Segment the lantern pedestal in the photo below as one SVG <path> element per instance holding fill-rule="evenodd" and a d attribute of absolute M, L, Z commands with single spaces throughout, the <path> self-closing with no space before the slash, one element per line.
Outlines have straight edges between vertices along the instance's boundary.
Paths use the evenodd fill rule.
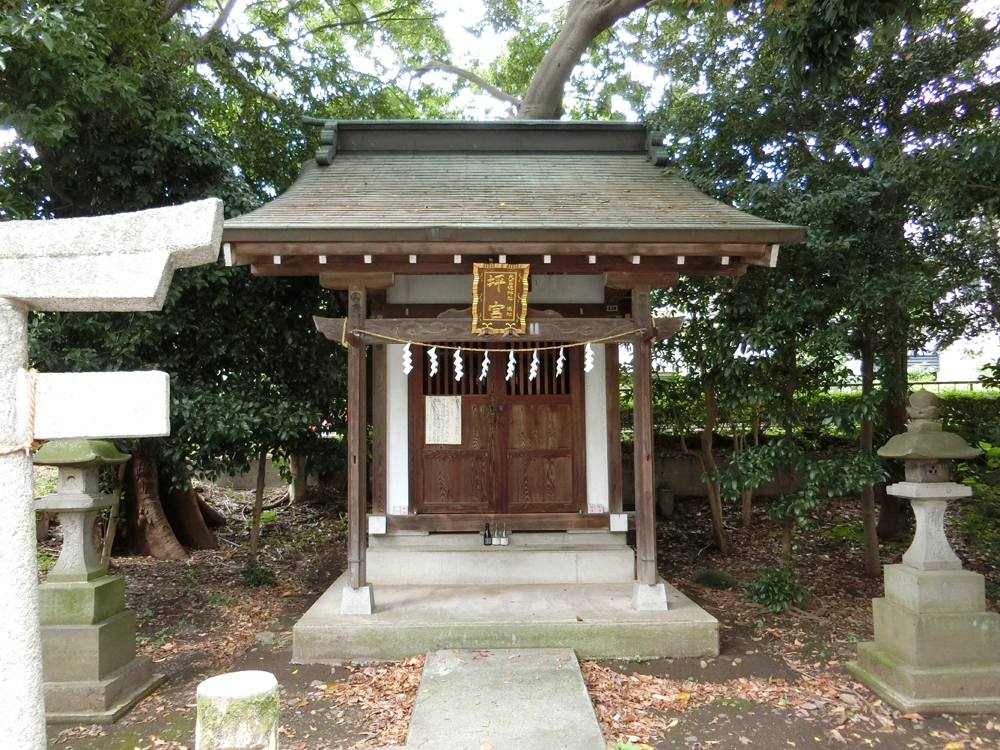
<path fill-rule="evenodd" d="M 887 565 L 885 569 L 885 598 L 873 599 L 875 641 L 859 644 L 857 660 L 846 665 L 847 669 L 899 710 L 925 714 L 946 713 L 1000 713 L 1000 615 L 985 610 L 985 588 L 983 575 L 963 570 L 923 571 L 904 565 Z"/>

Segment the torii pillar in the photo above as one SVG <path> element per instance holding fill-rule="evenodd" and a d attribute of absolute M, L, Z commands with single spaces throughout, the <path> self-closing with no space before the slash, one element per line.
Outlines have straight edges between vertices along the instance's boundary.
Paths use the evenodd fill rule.
<path fill-rule="evenodd" d="M 128 373 L 39 375 L 33 389 L 29 383 L 27 317 L 29 311 L 148 311 L 161 309 L 175 269 L 212 262 L 218 257 L 222 228 L 222 202 L 214 198 L 177 206 L 102 217 L 0 223 L 0 498 L 6 538 L 0 542 L 0 600 L 6 604 L 0 625 L 0 733 L 6 746 L 30 750 L 46 750 L 46 734 L 38 600 L 31 441 L 61 437 L 95 438 L 154 434 L 143 411 L 153 404 L 141 394 L 143 373 L 138 373 L 130 409 L 96 409 L 98 392 L 118 393 Z"/>

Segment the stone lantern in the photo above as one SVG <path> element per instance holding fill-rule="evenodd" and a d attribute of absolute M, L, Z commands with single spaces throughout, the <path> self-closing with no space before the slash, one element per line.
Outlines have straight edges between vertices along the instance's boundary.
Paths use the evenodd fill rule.
<path fill-rule="evenodd" d="M 121 576 L 109 576 L 93 543 L 92 530 L 99 512 L 117 503 L 117 498 L 99 491 L 99 467 L 120 464 L 131 457 L 118 451 L 111 442 L 96 440 L 51 440 L 34 453 L 34 464 L 58 466 L 59 474 L 57 492 L 37 498 L 36 509 L 57 513 L 63 530 L 63 544 L 59 558 L 39 588 L 44 687 L 47 719 L 51 722 L 111 723 L 165 680 L 152 674 L 150 658 L 135 658 L 136 613 L 125 608 L 124 581 Z"/>
<path fill-rule="evenodd" d="M 894 436 L 877 452 L 881 457 L 905 460 L 905 481 L 886 487 L 889 494 L 910 499 L 917 522 L 913 541 L 899 565 L 884 566 L 885 597 L 873 599 L 874 642 L 859 644 L 858 659 L 846 667 L 898 709 L 927 713 L 946 712 L 995 712 L 1000 709 L 1000 615 L 985 611 L 985 577 L 965 569 L 946 538 L 944 518 L 949 499 L 971 496 L 972 488 L 950 481 L 950 465 L 953 460 L 974 458 L 982 453 L 955 434 L 944 432 L 938 418 L 937 397 L 926 391 L 918 391 L 909 398 L 907 433 Z"/>

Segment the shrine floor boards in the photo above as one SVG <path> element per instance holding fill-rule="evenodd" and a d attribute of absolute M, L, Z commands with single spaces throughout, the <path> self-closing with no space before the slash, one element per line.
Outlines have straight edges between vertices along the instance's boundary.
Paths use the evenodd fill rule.
<path fill-rule="evenodd" d="M 714 656 L 719 652 L 718 621 L 667 583 L 668 611 L 636 611 L 631 607 L 632 583 L 485 585 L 374 585 L 375 615 L 340 615 L 345 575 L 336 581 L 293 627 L 293 661 L 299 663 L 336 663 L 344 661 L 387 661 L 445 649 L 475 650 L 521 648 L 572 648 L 579 658 L 677 657 Z"/>

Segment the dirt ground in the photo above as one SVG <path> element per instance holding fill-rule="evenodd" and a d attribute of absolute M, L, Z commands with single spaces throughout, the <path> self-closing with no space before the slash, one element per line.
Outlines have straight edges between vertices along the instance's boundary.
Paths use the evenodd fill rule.
<path fill-rule="evenodd" d="M 881 582 L 863 578 L 857 502 L 835 500 L 823 514 L 821 526 L 798 539 L 796 571 L 811 595 L 801 606 L 778 616 L 751 602 L 740 588 L 721 590 L 695 583 L 695 576 L 705 568 L 724 570 L 745 584 L 759 569 L 780 564 L 778 530 L 758 509 L 750 529 L 730 528 L 732 552 L 723 557 L 710 547 L 710 523 L 705 500 L 680 501 L 673 516 L 658 523 L 660 573 L 720 620 L 723 653 L 716 659 L 657 659 L 583 663 L 584 672 L 609 748 L 620 742 L 648 748 L 710 748 L 863 747 L 968 750 L 1000 747 L 1000 716 L 904 716 L 888 707 L 842 669 L 856 652 L 856 643 L 872 638 L 870 597 L 881 595 Z M 202 495 L 231 519 L 219 535 L 220 550 L 194 553 L 178 564 L 144 558 L 114 557 L 111 572 L 125 576 L 127 601 L 139 618 L 138 653 L 152 656 L 156 670 L 170 679 L 113 726 L 50 726 L 49 737 L 52 750 L 194 750 L 195 689 L 201 680 L 227 670 L 262 669 L 275 673 L 282 688 L 281 750 L 316 750 L 402 744 L 419 677 L 423 655 L 384 665 L 335 667 L 291 664 L 291 626 L 345 568 L 345 524 L 341 500 L 312 491 L 307 502 L 269 512 L 262 531 L 262 556 L 277 572 L 278 585 L 247 588 L 239 578 L 246 552 L 248 495 L 205 485 Z M 998 564 L 955 545 L 965 565 L 1000 583 Z M 898 562 L 908 541 L 883 547 L 882 562 Z M 51 558 L 61 542 L 55 528 L 39 556 Z"/>

